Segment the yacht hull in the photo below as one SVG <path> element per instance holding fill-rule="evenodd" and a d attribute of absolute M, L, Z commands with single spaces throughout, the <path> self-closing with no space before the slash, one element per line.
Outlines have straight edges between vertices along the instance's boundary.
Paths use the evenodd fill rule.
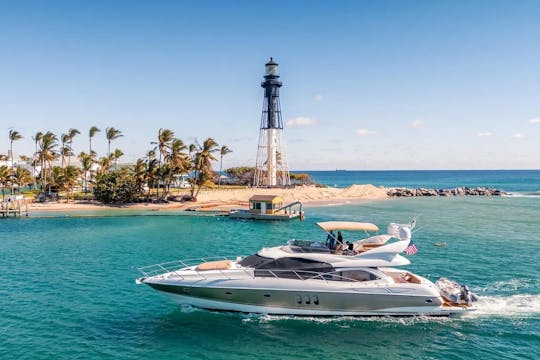
<path fill-rule="evenodd" d="M 147 283 L 153 288 L 169 295 L 178 303 L 211 310 L 287 315 L 322 316 L 412 316 L 416 315 L 437 316 L 447 316 L 466 312 L 464 308 L 442 306 L 442 302 L 439 296 L 394 294 L 384 288 L 328 291 L 321 289 L 309 290 L 305 289 L 301 291 L 295 290 L 269 288 L 265 289 L 246 289 L 235 287 L 208 287 Z"/>

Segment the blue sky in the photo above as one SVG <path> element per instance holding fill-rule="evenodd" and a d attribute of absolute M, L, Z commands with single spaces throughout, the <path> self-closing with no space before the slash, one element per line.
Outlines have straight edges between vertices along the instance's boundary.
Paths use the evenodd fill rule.
<path fill-rule="evenodd" d="M 87 128 L 114 126 L 126 135 L 115 144 L 125 152 L 127 162 L 142 156 L 161 128 L 169 128 L 186 142 L 211 136 L 234 151 L 226 157 L 224 166 L 254 165 L 262 104 L 262 79 L 265 63 L 271 55 L 280 63 L 282 86 L 281 100 L 289 162 L 291 169 L 504 169 L 540 167 L 540 2 L 532 1 L 150 1 L 5 1 L 0 2 L 0 125 L 0 153 L 7 153 L 9 128 L 15 128 L 26 137 L 15 144 L 15 154 L 33 152 L 32 134 L 48 130 L 60 134 L 75 126 L 84 133 L 73 141 L 77 151 L 87 150 Z M 103 132 L 94 140 L 99 153 L 107 151 Z"/>

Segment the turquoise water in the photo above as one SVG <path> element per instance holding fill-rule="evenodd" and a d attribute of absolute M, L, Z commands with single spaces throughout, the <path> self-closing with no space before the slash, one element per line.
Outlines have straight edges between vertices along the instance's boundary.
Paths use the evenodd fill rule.
<path fill-rule="evenodd" d="M 235 221 L 228 218 L 181 216 L 177 213 L 145 212 L 138 216 L 82 217 L 65 216 L 0 220 L 0 358 L 5 359 L 253 359 L 301 359 L 320 358 L 343 359 L 369 358 L 378 359 L 414 358 L 452 359 L 477 358 L 536 359 L 540 357 L 540 268 L 539 264 L 540 202 L 536 197 L 500 198 L 455 197 L 398 199 L 360 204 L 308 208 L 306 221 L 284 223 Z M 164 296 L 143 285 L 135 285 L 134 280 L 139 275 L 134 267 L 183 258 L 195 258 L 210 255 L 248 255 L 261 247 L 280 244 L 288 239 L 325 238 L 313 222 L 324 220 L 347 220 L 372 221 L 384 229 L 388 222 L 405 222 L 418 215 L 417 230 L 414 235 L 419 249 L 408 268 L 433 280 L 443 275 L 468 284 L 480 295 L 479 312 L 457 319 L 333 318 L 327 319 L 211 312 L 189 308 L 180 308 Z M 437 242 L 447 242 L 447 247 L 433 246 Z"/>

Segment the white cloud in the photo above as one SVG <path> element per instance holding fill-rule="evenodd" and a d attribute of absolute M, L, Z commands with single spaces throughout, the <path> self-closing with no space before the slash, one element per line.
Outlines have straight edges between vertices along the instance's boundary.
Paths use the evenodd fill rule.
<path fill-rule="evenodd" d="M 319 94 L 317 94 L 314 96 L 314 100 L 316 101 L 320 101 L 323 100 L 323 95 Z"/>
<path fill-rule="evenodd" d="M 540 123 L 540 118 L 531 118 L 533 119 L 529 119 L 528 122 L 532 124 Z"/>
<path fill-rule="evenodd" d="M 524 135 L 521 133 L 517 133 L 511 136 L 511 137 L 515 139 L 520 139 L 524 138 Z"/>
<path fill-rule="evenodd" d="M 365 129 L 357 129 L 356 132 L 357 135 L 360 136 L 366 136 L 375 135 L 376 133 L 376 131 Z"/>
<path fill-rule="evenodd" d="M 415 129 L 422 128 L 424 127 L 424 122 L 420 120 L 416 120 L 407 125 L 411 128 L 417 128 Z"/>
<path fill-rule="evenodd" d="M 476 135 L 479 137 L 490 137 L 494 135 L 494 133 L 489 131 L 485 132 L 481 132 Z"/>
<path fill-rule="evenodd" d="M 309 126 L 313 126 L 317 124 L 317 120 L 313 119 L 314 118 L 302 117 L 297 117 L 289 121 L 285 124 L 289 127 L 296 127 Z"/>

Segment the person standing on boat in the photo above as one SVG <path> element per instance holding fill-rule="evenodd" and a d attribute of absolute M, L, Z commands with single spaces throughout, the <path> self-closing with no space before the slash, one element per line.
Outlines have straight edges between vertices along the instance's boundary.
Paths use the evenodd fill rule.
<path fill-rule="evenodd" d="M 338 238 L 337 236 L 338 245 L 341 245 L 341 249 L 344 249 L 343 237 L 340 231 L 338 231 Z"/>
<path fill-rule="evenodd" d="M 326 243 L 327 245 L 330 250 L 333 250 L 335 245 L 335 241 L 336 239 L 334 234 L 332 230 L 331 229 L 327 236 Z"/>

